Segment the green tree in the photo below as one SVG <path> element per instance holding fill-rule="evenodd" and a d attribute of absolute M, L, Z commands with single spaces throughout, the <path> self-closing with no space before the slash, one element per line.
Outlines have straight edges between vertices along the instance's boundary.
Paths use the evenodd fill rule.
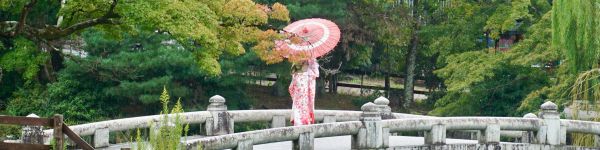
<path fill-rule="evenodd" d="M 430 113 L 438 115 L 456 115 L 457 108 L 469 113 L 459 115 L 474 115 L 478 114 L 495 115 L 521 115 L 539 106 L 538 102 L 550 96 L 549 87 L 558 83 L 556 77 L 561 71 L 542 70 L 547 64 L 560 60 L 560 52 L 548 47 L 550 35 L 548 28 L 551 22 L 549 15 L 550 5 L 547 1 L 513 1 L 509 3 L 503 2 L 489 2 L 497 5 L 491 8 L 489 4 L 481 4 L 471 3 L 476 9 L 465 9 L 469 10 L 478 10 L 472 13 L 488 14 L 489 17 L 475 16 L 473 21 L 479 22 L 480 32 L 488 32 L 491 38 L 495 38 L 501 33 L 512 31 L 524 32 L 526 38 L 506 52 L 502 53 L 497 53 L 477 46 L 466 52 L 461 52 L 446 56 L 445 61 L 446 65 L 435 73 L 444 79 L 445 86 L 447 84 L 446 95 L 435 105 L 436 109 Z M 503 111 L 492 114 L 485 112 L 479 112 L 487 107 L 484 102 L 496 102 Z M 508 81 L 524 79 L 539 81 L 539 82 L 524 85 Z M 512 92 L 502 89 L 506 86 L 518 89 L 521 92 Z M 498 83 L 494 81 L 506 81 L 500 86 L 491 86 L 487 83 Z M 455 106 L 469 104 L 468 110 Z M 496 99 L 489 96 L 504 95 L 502 99 Z M 530 67 L 534 65 L 543 66 L 540 68 Z M 514 112 L 518 107 L 520 111 Z M 505 68 L 513 68 L 508 70 Z"/>
<path fill-rule="evenodd" d="M 577 112 L 578 110 L 599 111 L 597 105 L 600 98 L 600 80 L 599 76 L 600 72 L 600 38 L 597 36 L 600 32 L 600 18 L 600 6 L 600 2 L 594 1 L 577 0 L 573 1 L 558 0 L 554 1 L 552 17 L 552 46 L 567 55 L 563 65 L 565 72 L 563 76 L 571 80 L 562 80 L 563 84 L 572 85 L 567 88 L 571 88 L 570 94 L 572 101 L 572 108 Z M 584 145 L 589 146 L 594 144 L 594 135 L 574 134 L 573 137 L 575 145 Z M 594 118 L 590 118 L 590 120 L 598 121 L 598 115 Z"/>
<path fill-rule="evenodd" d="M 250 0 L 184 1 L 164 0 L 142 1 L 123 1 L 119 0 L 103 1 L 89 1 L 71 0 L 63 1 L 37 0 L 11 0 L 0 2 L 0 57 L 0 72 L 2 87 L 1 104 L 8 99 L 17 99 L 18 95 L 25 98 L 48 94 L 55 98 L 67 98 L 63 101 L 55 99 L 49 102 L 71 102 L 58 105 L 52 110 L 76 113 L 89 111 L 94 114 L 111 111 L 88 109 L 97 104 L 106 103 L 101 101 L 93 105 L 88 100 L 104 99 L 108 96 L 131 100 L 135 102 L 153 103 L 148 94 L 151 88 L 168 83 L 173 87 L 173 93 L 181 95 L 192 95 L 189 89 L 179 89 L 174 85 L 185 83 L 198 75 L 214 77 L 222 73 L 219 60 L 224 55 L 238 56 L 249 49 L 242 44 L 272 43 L 273 31 L 262 28 L 272 21 L 289 21 L 288 12 L 285 6 L 277 3 L 269 6 L 258 4 Z M 125 46 L 130 46 L 132 41 L 121 43 L 120 40 L 127 40 L 137 34 L 147 34 L 154 31 L 155 36 L 165 35 L 173 42 L 177 43 L 178 47 L 162 47 L 158 44 L 138 43 L 133 47 L 141 45 L 152 50 L 135 53 Z M 145 55 L 167 59 L 174 65 L 173 70 L 152 71 L 148 68 L 140 68 L 132 63 L 145 64 L 141 67 L 161 67 L 144 59 Z M 91 56 L 82 60 L 66 52 L 70 47 L 71 42 L 79 42 L 83 38 L 88 46 L 83 51 Z M 102 36 L 86 36 L 89 30 L 103 31 Z M 90 120 L 89 114 L 81 113 L 81 120 Z M 67 111 L 66 106 L 73 105 L 82 107 Z M 170 74 L 175 72 L 183 76 L 192 75 L 187 78 Z M 137 40 L 144 42 L 162 42 L 154 40 Z M 193 67 L 198 69 L 180 69 L 176 67 Z M 253 48 L 258 52 L 266 51 L 265 49 Z M 40 93 L 22 92 L 28 90 L 42 92 Z M 15 101 L 14 104 L 27 103 L 24 101 Z M 170 58 L 159 57 L 159 55 L 173 56 Z M 196 65 L 189 65 L 187 61 L 193 61 Z M 94 82 L 98 82 L 99 87 L 94 87 Z M 107 68 L 97 68 L 99 64 Z M 131 59 L 139 62 L 126 62 Z M 58 72 L 64 69 L 69 69 L 62 73 Z M 128 52 L 119 53 L 120 49 Z M 89 75 L 84 73 L 101 73 Z M 81 87 L 86 90 L 77 91 Z M 194 72 L 179 72 L 181 70 Z M 109 70 L 116 72 L 102 72 Z M 130 90 L 125 92 L 120 90 Z"/>

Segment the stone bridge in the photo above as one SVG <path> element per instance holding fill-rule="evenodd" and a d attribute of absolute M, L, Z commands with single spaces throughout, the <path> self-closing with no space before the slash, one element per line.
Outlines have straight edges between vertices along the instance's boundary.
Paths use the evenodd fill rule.
<path fill-rule="evenodd" d="M 396 149 L 400 150 L 459 149 L 476 149 L 541 150 L 560 149 L 577 150 L 600 149 L 596 147 L 589 147 L 571 146 L 567 138 L 570 133 L 586 133 L 596 135 L 600 135 L 600 123 L 596 122 L 560 119 L 556 104 L 549 102 L 543 103 L 539 116 L 529 113 L 522 118 L 514 117 L 436 117 L 396 113 L 392 113 L 387 99 L 382 97 L 363 105 L 360 111 L 316 110 L 315 115 L 319 124 L 300 126 L 286 126 L 290 116 L 291 110 L 242 110 L 228 111 L 223 97 L 217 95 L 210 98 L 207 111 L 188 112 L 181 114 L 184 124 L 199 125 L 205 130 L 206 135 L 185 138 L 181 140 L 186 149 L 236 149 L 240 150 L 261 149 L 271 149 L 278 146 L 288 146 L 280 149 L 298 149 L 302 150 L 323 149 Z M 149 128 L 151 123 L 159 121 L 160 115 L 148 116 L 120 119 L 70 126 L 73 131 L 81 136 L 92 136 L 92 143 L 96 148 L 117 149 L 136 145 L 135 144 L 109 143 L 109 135 L 114 132 L 145 128 Z M 245 122 L 271 122 L 271 128 L 267 129 L 237 133 L 233 133 L 234 124 Z M 458 140 L 450 138 L 451 133 L 471 133 L 471 140 Z M 420 133 L 423 137 L 415 137 L 397 136 L 399 133 Z M 52 137 L 52 130 L 44 130 L 46 137 Z M 329 148 L 315 147 L 315 143 L 325 144 Z M 596 136 L 596 146 L 600 146 L 600 136 Z M 416 138 L 423 142 L 413 142 Z M 281 142 L 290 142 L 287 144 Z"/>

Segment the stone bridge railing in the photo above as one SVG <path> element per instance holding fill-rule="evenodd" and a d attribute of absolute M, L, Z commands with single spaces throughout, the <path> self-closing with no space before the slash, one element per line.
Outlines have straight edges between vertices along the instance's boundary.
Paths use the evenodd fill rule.
<path fill-rule="evenodd" d="M 315 110 L 316 120 L 323 123 L 313 125 L 285 127 L 292 110 L 248 110 L 228 111 L 223 96 L 213 96 L 210 101 L 207 111 L 189 112 L 181 114 L 184 124 L 202 124 L 208 137 L 182 141 L 187 149 L 195 149 L 200 146 L 206 149 L 252 149 L 252 145 L 285 141 L 293 141 L 295 149 L 313 149 L 314 138 L 348 135 L 352 135 L 352 149 L 361 149 L 464 149 L 464 147 L 477 148 L 530 149 L 558 149 L 565 148 L 586 149 L 581 147 L 573 147 L 567 146 L 567 133 L 573 132 L 600 135 L 600 123 L 587 121 L 561 120 L 557 111 L 557 106 L 551 102 L 543 103 L 539 117 L 530 113 L 521 118 L 507 117 L 434 117 L 396 113 L 392 113 L 387 98 L 378 98 L 372 103 L 368 103 L 361 107 L 362 111 Z M 81 136 L 93 136 L 93 146 L 98 147 L 105 147 L 110 145 L 108 139 L 110 132 L 130 130 L 138 128 L 148 128 L 152 122 L 156 122 L 160 120 L 160 115 L 120 119 L 70 126 L 73 131 Z M 394 147 L 390 147 L 389 138 L 391 133 L 406 132 L 415 132 L 413 131 L 425 132 L 425 145 Z M 479 143 L 474 145 L 458 145 L 446 144 L 446 131 L 476 131 Z M 271 122 L 271 129 L 252 131 L 240 133 L 233 133 L 233 124 L 242 122 Z M 500 142 L 501 132 L 503 136 L 518 137 L 520 144 Z M 52 137 L 52 130 L 45 130 L 46 135 Z"/>
<path fill-rule="evenodd" d="M 220 135 L 233 133 L 234 123 L 259 122 L 271 122 L 270 128 L 285 127 L 290 118 L 291 113 L 291 109 L 257 110 L 228 110 L 223 97 L 216 95 L 209 99 L 210 104 L 206 111 L 188 112 L 180 114 L 184 124 L 197 125 L 201 125 L 208 136 Z M 110 145 L 109 140 L 110 132 L 126 131 L 136 129 L 149 128 L 153 122 L 158 122 L 161 117 L 160 115 L 153 115 L 151 116 L 146 116 L 111 120 L 77 125 L 69 126 L 75 133 L 81 136 L 93 136 L 92 144 L 96 147 L 106 147 Z M 315 110 L 315 117 L 316 121 L 323 123 L 351 121 L 358 121 L 363 111 L 327 110 Z M 430 116 L 396 113 L 392 113 L 387 103 L 380 105 L 381 110 L 387 112 L 384 118 L 421 118 Z M 45 141 L 49 141 L 47 137 L 52 137 L 53 130 L 44 130 Z"/>
<path fill-rule="evenodd" d="M 590 148 L 566 145 L 568 133 L 586 133 L 596 135 L 600 135 L 600 123 L 596 122 L 568 120 L 560 120 L 555 103 L 547 102 L 542 105 L 539 117 L 530 113 L 521 118 L 507 117 L 443 117 L 388 119 L 384 119 L 386 113 L 381 105 L 370 103 L 366 104 L 361 108 L 363 111 L 358 121 L 338 122 L 303 126 L 285 127 L 222 135 L 184 141 L 187 149 L 194 149 L 200 146 L 206 149 L 232 149 L 245 150 L 252 149 L 253 145 L 260 144 L 287 141 L 293 141 L 293 149 L 309 150 L 314 149 L 314 139 L 320 137 L 326 137 L 348 135 L 352 135 L 352 149 L 408 149 L 415 150 L 438 149 L 533 149 L 537 150 L 570 149 L 579 150 L 599 148 Z M 425 145 L 405 146 L 390 147 L 389 141 L 390 133 L 409 131 L 425 131 Z M 453 130 L 478 130 L 478 144 L 446 144 L 446 133 Z M 501 131 L 509 131 L 520 134 L 520 143 L 501 142 Z M 379 98 L 375 103 L 382 104 L 388 100 Z M 600 141 L 597 136 L 595 141 Z"/>

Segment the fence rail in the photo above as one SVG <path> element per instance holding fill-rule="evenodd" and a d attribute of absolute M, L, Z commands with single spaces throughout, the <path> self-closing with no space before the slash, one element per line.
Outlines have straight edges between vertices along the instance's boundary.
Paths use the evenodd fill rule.
<path fill-rule="evenodd" d="M 54 149 L 61 150 L 64 148 L 64 143 L 65 139 L 63 134 L 65 134 L 79 147 L 85 150 L 93 150 L 94 148 L 86 142 L 79 136 L 72 131 L 63 121 L 63 116 L 58 114 L 50 118 L 21 117 L 15 116 L 0 116 L 0 124 L 22 125 L 29 126 L 45 126 L 53 128 Z M 38 143 L 5 143 L 4 141 L 0 141 L 0 150 L 20 150 L 24 149 L 31 150 L 48 150 L 51 148 L 50 145 L 44 145 L 42 141 L 35 141 Z M 40 127 L 40 133 L 44 133 L 43 132 Z M 39 136 L 44 136 L 42 135 L 36 135 Z"/>

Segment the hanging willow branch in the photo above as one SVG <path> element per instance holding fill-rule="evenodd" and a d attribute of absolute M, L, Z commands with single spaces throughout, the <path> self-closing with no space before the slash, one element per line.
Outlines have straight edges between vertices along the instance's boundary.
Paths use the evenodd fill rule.
<path fill-rule="evenodd" d="M 572 99 L 572 103 L 571 107 L 573 119 L 584 120 L 596 121 L 600 121 L 600 116 L 597 115 L 600 113 L 596 113 L 596 115 L 591 118 L 580 118 L 579 113 L 580 112 L 599 112 L 597 100 L 598 102 L 600 99 L 600 68 L 582 72 L 577 78 L 571 90 Z M 573 141 L 574 145 L 587 146 L 594 146 L 595 136 L 588 134 L 578 134 L 573 134 Z"/>

